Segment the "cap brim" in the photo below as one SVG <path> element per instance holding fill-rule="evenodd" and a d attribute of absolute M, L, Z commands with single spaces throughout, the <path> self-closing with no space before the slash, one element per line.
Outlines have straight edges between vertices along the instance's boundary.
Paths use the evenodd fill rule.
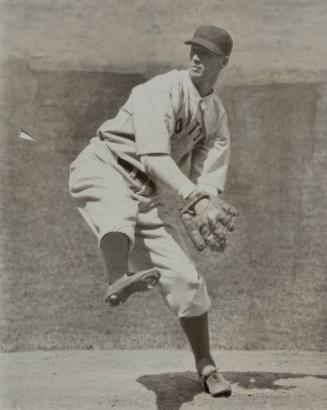
<path fill-rule="evenodd" d="M 225 55 L 222 50 L 213 44 L 209 41 L 205 39 L 199 38 L 193 38 L 193 39 L 185 41 L 184 44 L 189 45 L 197 45 L 202 47 L 210 51 L 215 54 L 220 55 Z"/>

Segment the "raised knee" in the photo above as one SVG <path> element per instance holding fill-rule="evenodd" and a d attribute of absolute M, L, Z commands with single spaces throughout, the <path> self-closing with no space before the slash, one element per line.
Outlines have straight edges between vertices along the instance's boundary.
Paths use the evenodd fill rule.
<path fill-rule="evenodd" d="M 199 275 L 198 271 L 195 266 L 191 263 L 189 263 L 182 268 L 181 277 L 184 281 L 189 289 L 193 289 L 197 288 L 200 284 L 201 280 L 201 276 Z"/>

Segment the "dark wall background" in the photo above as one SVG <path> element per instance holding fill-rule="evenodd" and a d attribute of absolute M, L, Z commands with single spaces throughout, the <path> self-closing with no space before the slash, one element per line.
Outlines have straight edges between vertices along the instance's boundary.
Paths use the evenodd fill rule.
<path fill-rule="evenodd" d="M 2 349 L 18 350 L 65 348 L 108 348 L 185 347 L 186 341 L 157 294 L 137 296 L 122 308 L 111 310 L 104 306 L 102 298 L 105 287 L 105 274 L 95 240 L 73 206 L 68 194 L 67 183 L 69 163 L 94 133 L 102 121 L 114 115 L 127 96 L 131 87 L 145 80 L 141 75 L 128 75 L 111 72 L 61 71 L 45 71 L 33 69 L 22 60 L 6 64 L 4 72 L 6 97 L 1 105 L 10 115 L 2 115 L 1 187 L 2 307 L 1 320 Z M 232 134 L 232 158 L 227 190 L 229 198 L 240 208 L 239 228 L 230 239 L 230 246 L 222 256 L 216 257 L 209 253 L 197 256 L 197 261 L 209 284 L 213 301 L 211 329 L 214 348 L 239 349 L 324 349 L 327 334 L 326 277 L 326 148 L 327 89 L 325 83 L 305 83 L 223 86 L 219 91 L 228 112 Z M 32 134 L 38 142 L 24 141 L 16 138 L 21 127 Z"/>

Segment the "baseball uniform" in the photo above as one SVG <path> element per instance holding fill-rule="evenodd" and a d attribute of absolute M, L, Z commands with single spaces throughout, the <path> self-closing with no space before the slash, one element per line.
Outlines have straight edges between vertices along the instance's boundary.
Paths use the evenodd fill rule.
<path fill-rule="evenodd" d="M 116 117 L 103 123 L 90 143 L 71 165 L 70 182 L 70 191 L 80 212 L 100 242 L 104 235 L 109 232 L 122 232 L 130 238 L 129 262 L 131 271 L 136 271 L 156 267 L 161 273 L 159 289 L 168 305 L 178 317 L 189 317 L 202 315 L 209 309 L 210 302 L 204 279 L 197 271 L 188 253 L 184 240 L 164 206 L 157 188 L 147 175 L 141 160 L 142 155 L 159 154 L 170 155 L 181 170 L 198 188 L 211 194 L 216 194 L 224 189 L 229 159 L 229 134 L 225 109 L 215 92 L 202 98 L 191 80 L 187 70 L 175 70 L 159 75 L 133 89 L 126 103 L 119 111 Z"/>

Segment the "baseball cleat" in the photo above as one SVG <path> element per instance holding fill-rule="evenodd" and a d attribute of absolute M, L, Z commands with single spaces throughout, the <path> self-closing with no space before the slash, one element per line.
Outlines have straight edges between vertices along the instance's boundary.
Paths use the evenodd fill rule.
<path fill-rule="evenodd" d="M 201 376 L 203 383 L 204 386 L 204 390 L 208 393 L 213 397 L 227 397 L 231 396 L 232 392 L 231 385 L 218 371 L 216 368 L 206 375 L 202 376 Z"/>
<path fill-rule="evenodd" d="M 126 274 L 122 277 L 109 286 L 105 299 L 105 302 L 112 306 L 117 306 L 125 302 L 128 298 L 128 297 L 137 292 L 143 292 L 148 291 L 154 288 L 157 284 L 161 276 L 158 270 L 154 269 L 150 269 L 130 274 Z"/>

